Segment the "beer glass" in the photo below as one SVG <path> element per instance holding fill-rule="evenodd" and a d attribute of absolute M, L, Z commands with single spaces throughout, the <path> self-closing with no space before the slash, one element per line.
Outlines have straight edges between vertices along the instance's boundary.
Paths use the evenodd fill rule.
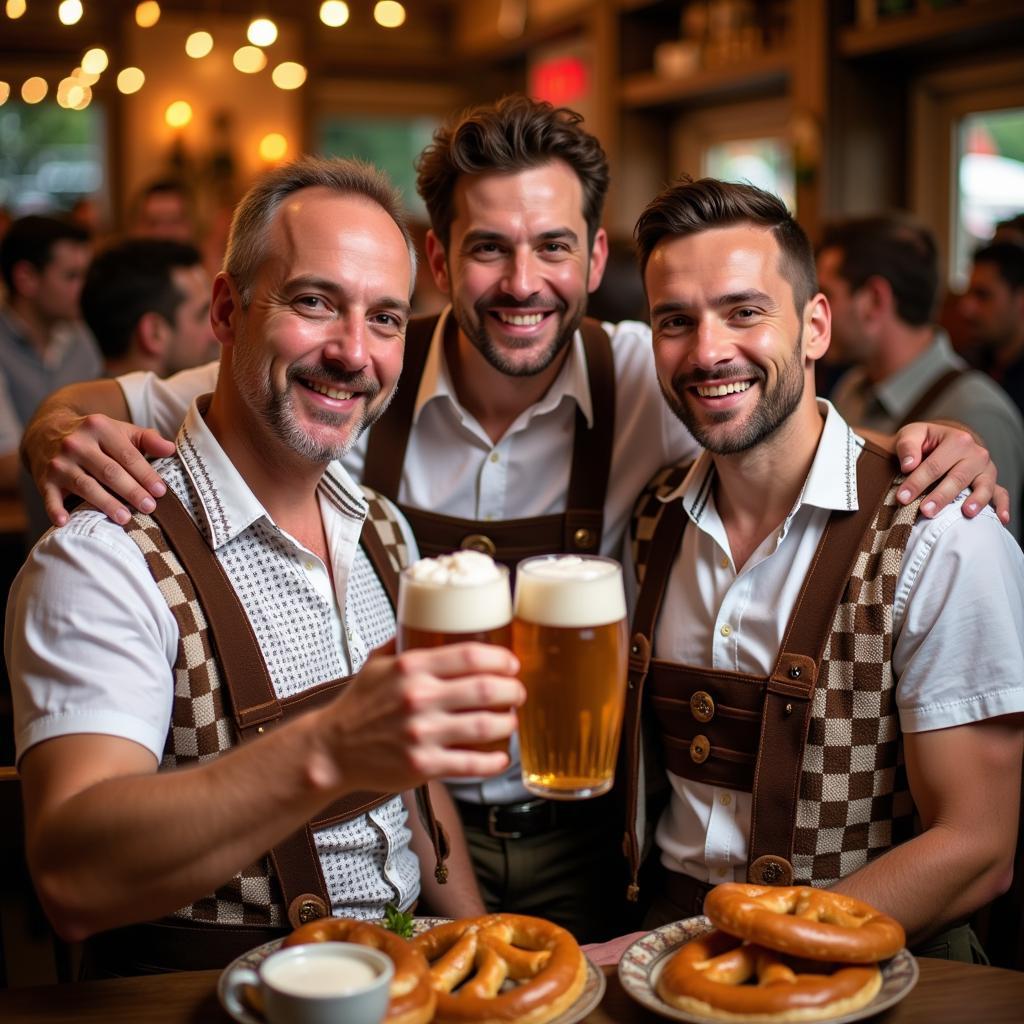
<path fill-rule="evenodd" d="M 508 569 L 494 562 L 488 555 L 476 551 L 464 550 L 434 558 L 424 558 L 403 569 L 400 575 L 397 617 L 397 648 L 399 652 L 416 648 L 430 648 L 466 641 L 478 641 L 511 648 L 511 594 Z M 508 751 L 508 739 L 474 745 L 472 749 Z"/>
<path fill-rule="evenodd" d="M 524 786 L 532 793 L 552 799 L 579 799 L 597 796 L 611 789 L 620 735 L 626 685 L 628 635 L 621 566 L 614 560 L 596 557 L 547 556 L 525 560 L 517 565 L 513 649 L 521 664 L 521 677 L 528 695 L 518 714 Z"/>

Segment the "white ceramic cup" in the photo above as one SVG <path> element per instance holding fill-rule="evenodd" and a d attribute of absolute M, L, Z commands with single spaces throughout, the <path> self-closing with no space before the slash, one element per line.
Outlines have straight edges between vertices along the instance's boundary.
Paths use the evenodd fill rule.
<path fill-rule="evenodd" d="M 244 1009 L 241 999 L 242 987 L 248 985 L 258 988 L 262 996 L 264 1016 L 270 1024 L 379 1024 L 386 1014 L 394 966 L 390 958 L 377 949 L 346 942 L 323 942 L 295 946 L 278 950 L 266 958 L 255 971 L 248 968 L 240 968 L 232 972 L 225 998 L 235 1012 Z"/>

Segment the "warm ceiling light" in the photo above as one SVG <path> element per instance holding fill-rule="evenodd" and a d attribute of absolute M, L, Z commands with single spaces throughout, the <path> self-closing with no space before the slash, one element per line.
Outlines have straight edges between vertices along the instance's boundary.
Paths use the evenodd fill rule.
<path fill-rule="evenodd" d="M 58 7 L 58 17 L 61 23 L 68 26 L 76 24 L 81 18 L 83 14 L 83 8 L 80 0 L 62 0 Z"/>
<path fill-rule="evenodd" d="M 320 20 L 329 27 L 339 27 L 345 24 L 349 19 L 349 6 L 342 0 L 326 0 L 320 6 Z"/>
<path fill-rule="evenodd" d="M 193 113 L 191 105 L 185 101 L 180 100 L 172 103 L 166 108 L 165 115 L 165 121 L 171 128 L 180 128 L 189 124 L 192 119 Z"/>
<path fill-rule="evenodd" d="M 107 53 L 100 47 L 89 49 L 83 56 L 81 64 L 82 70 L 88 74 L 100 75 L 108 66 L 109 60 Z"/>
<path fill-rule="evenodd" d="M 58 84 L 56 91 L 57 104 L 66 109 L 74 109 L 84 100 L 87 88 L 78 80 L 68 76 Z"/>
<path fill-rule="evenodd" d="M 15 20 L 23 16 L 26 10 L 26 0 L 7 0 L 6 7 L 6 13 L 9 19 Z"/>
<path fill-rule="evenodd" d="M 119 72 L 117 76 L 116 83 L 118 90 L 123 94 L 128 95 L 136 93 L 141 89 L 145 82 L 145 76 L 142 70 L 136 67 L 126 67 Z"/>
<path fill-rule="evenodd" d="M 11 92 L 11 88 L 9 83 L 5 81 L 0 81 L 0 105 L 3 105 L 9 97 Z"/>
<path fill-rule="evenodd" d="M 406 18 L 405 8 L 396 0 L 380 0 L 374 6 L 374 18 L 379 25 L 386 28 L 395 28 L 401 26 Z"/>
<path fill-rule="evenodd" d="M 283 90 L 292 90 L 301 87 L 307 79 L 307 69 L 301 64 L 289 61 L 277 65 L 272 72 L 272 82 L 279 88 Z"/>
<path fill-rule="evenodd" d="M 21 95 L 24 102 L 31 104 L 38 103 L 45 97 L 48 90 L 48 85 L 45 79 L 41 77 L 35 76 L 26 79 L 21 88 Z"/>
<path fill-rule="evenodd" d="M 288 148 L 287 138 L 279 133 L 269 133 L 262 138 L 259 145 L 259 153 L 262 159 L 267 162 L 278 162 L 286 155 Z"/>
<path fill-rule="evenodd" d="M 79 66 L 72 70 L 70 77 L 76 79 L 80 84 L 92 87 L 99 79 L 100 75 L 97 73 L 90 73 L 85 71 Z"/>
<path fill-rule="evenodd" d="M 260 48 L 253 46 L 243 46 L 236 50 L 233 56 L 233 65 L 238 71 L 249 74 L 253 74 L 263 70 L 267 62 L 266 56 Z"/>
<path fill-rule="evenodd" d="M 158 22 L 161 15 L 161 11 L 159 3 L 154 0 L 145 0 L 136 6 L 135 15 L 136 24 L 142 28 L 149 28 L 154 26 Z"/>
<path fill-rule="evenodd" d="M 247 31 L 247 39 L 255 46 L 264 47 L 272 45 L 278 37 L 278 30 L 276 25 L 270 18 L 257 18 L 250 22 Z"/>
<path fill-rule="evenodd" d="M 80 90 L 80 95 L 76 93 L 73 97 L 69 95 L 74 101 L 70 103 L 70 108 L 77 111 L 83 110 L 91 104 L 92 94 L 92 89 L 87 86 L 79 86 Z"/>
<path fill-rule="evenodd" d="M 188 56 L 195 59 L 199 59 L 206 56 L 212 51 L 213 45 L 213 37 L 209 32 L 203 31 L 197 31 L 189 35 L 185 44 L 185 51 Z"/>

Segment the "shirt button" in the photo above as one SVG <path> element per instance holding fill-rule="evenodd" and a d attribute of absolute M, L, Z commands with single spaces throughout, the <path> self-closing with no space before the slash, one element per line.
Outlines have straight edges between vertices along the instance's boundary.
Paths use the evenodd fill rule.
<path fill-rule="evenodd" d="M 721 626 L 720 632 L 723 637 L 729 637 L 732 632 L 732 628 L 729 624 L 725 624 Z"/>
<path fill-rule="evenodd" d="M 716 868 L 716 874 L 719 878 L 724 877 L 727 873 L 727 869 L 723 867 Z"/>
<path fill-rule="evenodd" d="M 727 793 L 723 793 L 720 797 L 720 802 L 722 805 L 727 807 L 731 805 L 732 799 L 731 794 Z"/>
<path fill-rule="evenodd" d="M 720 566 L 724 569 L 729 567 L 730 563 L 729 558 L 724 556 L 720 562 Z"/>
<path fill-rule="evenodd" d="M 315 568 L 315 563 L 308 560 L 304 562 L 304 567 L 307 572 L 313 572 Z"/>
<path fill-rule="evenodd" d="M 496 463 L 500 461 L 500 455 L 498 451 L 493 451 L 489 456 L 491 463 Z"/>

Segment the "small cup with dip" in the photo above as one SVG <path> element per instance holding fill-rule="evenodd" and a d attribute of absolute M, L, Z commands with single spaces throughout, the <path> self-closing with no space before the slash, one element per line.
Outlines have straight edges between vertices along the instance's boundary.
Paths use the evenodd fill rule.
<path fill-rule="evenodd" d="M 243 997 L 246 985 L 255 988 L 261 997 L 263 1015 L 269 1024 L 367 1024 L 380 1024 L 387 1012 L 390 983 L 395 970 L 391 959 L 379 950 L 358 944 L 341 942 L 319 942 L 280 949 L 269 955 L 255 970 L 241 967 L 231 972 L 225 997 L 228 1008 L 235 1012 L 242 1011 L 253 1001 Z"/>

